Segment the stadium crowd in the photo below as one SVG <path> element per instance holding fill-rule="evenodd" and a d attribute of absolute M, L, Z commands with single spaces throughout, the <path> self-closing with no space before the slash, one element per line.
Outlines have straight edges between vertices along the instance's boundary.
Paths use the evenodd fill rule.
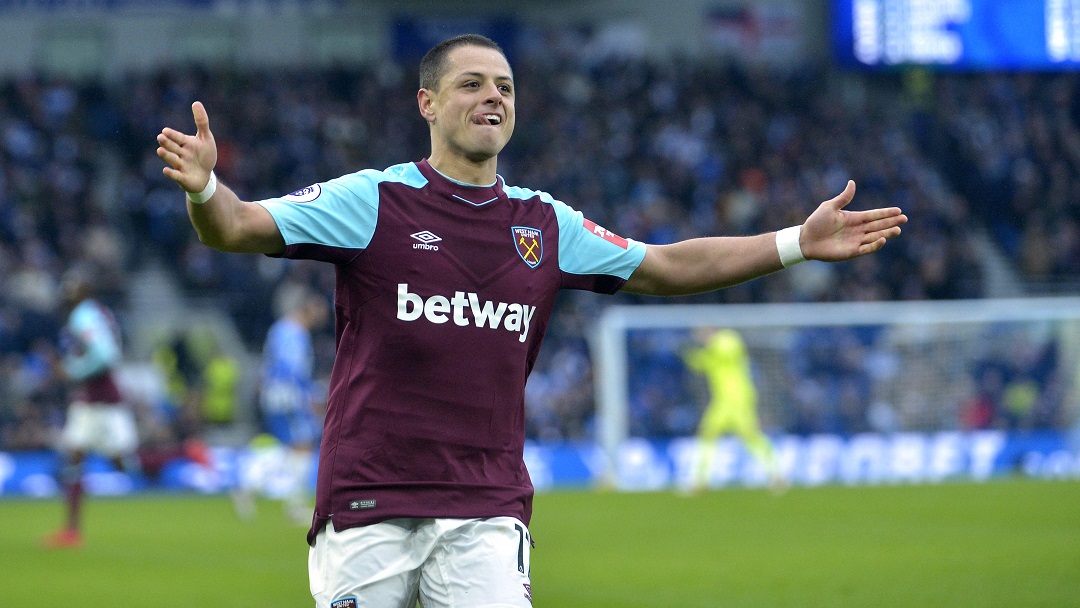
<path fill-rule="evenodd" d="M 783 71 L 683 58 L 660 61 L 582 53 L 578 32 L 532 37 L 513 56 L 522 124 L 499 161 L 506 182 L 548 191 L 616 233 L 654 244 L 711 234 L 750 234 L 789 226 L 855 179 L 857 207 L 900 206 L 911 219 L 902 236 L 875 255 L 838 265 L 810 264 L 719 292 L 674 301 L 731 303 L 957 299 L 983 297 L 988 289 L 974 238 L 984 228 L 1022 277 L 1036 283 L 1075 281 L 1080 272 L 1080 137 L 1075 74 L 934 74 L 925 88 L 900 73 L 872 76 L 839 72 L 820 64 Z M 91 264 L 108 280 L 98 287 L 123 318 L 129 273 L 152 259 L 166 263 L 191 296 L 215 299 L 231 313 L 249 347 L 256 351 L 275 314 L 270 302 L 297 284 L 332 292 L 332 269 L 264 257 L 221 254 L 198 243 L 174 184 L 162 176 L 153 140 L 163 125 L 190 125 L 192 100 L 202 100 L 213 115 L 220 155 L 216 171 L 241 197 L 252 200 L 278 195 L 341 174 L 425 157 L 426 123 L 403 108 L 415 104 L 414 66 L 387 59 L 369 67 L 255 70 L 181 66 L 106 83 L 73 82 L 54 76 L 28 75 L 0 81 L 0 450 L 46 448 L 64 397 L 48 365 L 62 314 L 56 297 L 58 278 L 70 265 Z M 594 405 L 587 333 L 601 306 L 647 300 L 626 293 L 610 298 L 565 292 L 527 389 L 528 434 L 541 440 L 590 437 Z M 678 358 L 685 337 L 674 333 L 635 341 L 634 435 L 662 436 L 691 433 L 698 413 Z M 955 428 L 1063 425 L 1059 400 L 1041 406 L 1039 417 L 1020 420 L 1003 404 L 1005 386 L 1023 375 L 1011 361 L 992 361 L 969 370 L 971 405 L 940 425 Z M 865 393 L 854 413 L 842 409 L 851 383 L 835 380 L 868 373 L 854 357 L 830 363 L 836 368 L 816 398 L 801 402 L 781 424 L 796 432 L 850 432 L 878 427 Z M 318 337 L 332 354 L 332 328 Z M 1039 376 L 1044 384 L 1064 381 L 1051 371 Z M 855 355 L 868 346 L 854 339 Z M 812 354 L 813 339 L 799 356 Z"/>

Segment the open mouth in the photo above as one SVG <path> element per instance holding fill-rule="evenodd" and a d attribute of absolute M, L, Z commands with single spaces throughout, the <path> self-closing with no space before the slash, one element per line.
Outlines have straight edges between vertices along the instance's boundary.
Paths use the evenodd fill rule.
<path fill-rule="evenodd" d="M 473 121 L 475 124 L 496 126 L 502 124 L 502 117 L 495 113 L 477 113 L 473 115 Z"/>

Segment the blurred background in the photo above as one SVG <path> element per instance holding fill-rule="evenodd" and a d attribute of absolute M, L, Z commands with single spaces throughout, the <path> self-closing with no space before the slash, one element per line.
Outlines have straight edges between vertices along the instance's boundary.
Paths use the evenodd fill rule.
<path fill-rule="evenodd" d="M 507 182 L 546 191 L 620 235 L 655 244 L 700 236 L 754 234 L 796 224 L 853 178 L 859 186 L 853 209 L 900 205 L 910 219 L 903 235 L 872 256 L 837 265 L 810 263 L 720 292 L 674 299 L 564 292 L 527 389 L 527 457 L 538 488 L 594 484 L 615 458 L 625 462 L 628 487 L 665 487 L 678 478 L 680 442 L 693 435 L 707 395 L 680 358 L 697 328 L 732 323 L 720 307 L 679 327 L 627 329 L 623 433 L 637 440 L 625 454 L 597 453 L 601 432 L 595 347 L 601 314 L 614 305 L 760 306 L 761 315 L 788 316 L 785 334 L 745 331 L 763 394 L 762 425 L 777 442 L 796 484 L 840 480 L 843 456 L 870 440 L 882 460 L 916 458 L 917 464 L 884 468 L 915 480 L 942 475 L 979 478 L 1012 472 L 1045 477 L 1079 477 L 1077 376 L 1080 308 L 1070 296 L 1080 287 L 1080 13 L 1070 0 L 916 2 L 912 0 L 683 0 L 663 3 L 625 0 L 410 1 L 312 0 L 0 0 L 0 339 L 0 494 L 53 496 L 52 447 L 67 398 L 48 366 L 62 322 L 58 277 L 76 264 L 99 270 L 99 296 L 116 311 L 125 339 L 124 389 L 137 410 L 144 444 L 164 447 L 195 437 L 212 447 L 215 466 L 169 468 L 153 483 L 214 493 L 232 487 L 237 455 L 263 429 L 256 400 L 259 355 L 268 328 L 300 287 L 333 294 L 332 266 L 217 252 L 198 243 L 178 188 L 162 175 L 154 138 L 165 125 L 192 133 L 191 102 L 204 101 L 219 148 L 217 174 L 247 201 L 277 196 L 353 171 L 418 160 L 429 152 L 427 130 L 415 107 L 418 57 L 442 38 L 469 31 L 487 34 L 507 50 L 518 86 L 518 127 L 498 167 Z M 799 325 L 799 318 L 843 318 L 848 304 L 882 302 L 899 307 L 850 325 Z M 329 326 L 316 335 L 317 370 L 325 383 L 335 351 Z M 748 460 L 746 472 L 717 473 L 716 484 L 759 484 Z M 795 472 L 823 453 L 835 475 Z M 918 341 L 883 339 L 933 322 Z M 965 310 L 980 311 L 978 331 L 964 330 Z M 100 482 L 98 493 L 126 493 L 133 486 Z M 1029 297 L 1045 315 L 1017 315 Z M 942 448 L 959 464 L 939 468 Z M 781 303 L 812 308 L 771 309 Z"/>

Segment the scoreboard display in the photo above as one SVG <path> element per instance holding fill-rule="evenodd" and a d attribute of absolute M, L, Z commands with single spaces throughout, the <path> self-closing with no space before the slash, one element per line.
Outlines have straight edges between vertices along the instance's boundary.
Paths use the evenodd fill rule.
<path fill-rule="evenodd" d="M 966 71 L 1041 71 L 1074 70 L 1080 68 L 1080 0 L 832 0 L 832 38 L 835 58 L 842 66 L 865 69 L 882 69 L 914 65 Z"/>

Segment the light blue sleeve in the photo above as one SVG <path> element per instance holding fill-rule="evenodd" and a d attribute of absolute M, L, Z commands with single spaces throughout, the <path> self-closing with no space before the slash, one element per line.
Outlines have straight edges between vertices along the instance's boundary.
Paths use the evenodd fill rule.
<path fill-rule="evenodd" d="M 121 355 L 121 349 L 111 323 L 97 306 L 85 301 L 72 312 L 67 328 L 76 341 L 82 346 L 80 354 L 71 354 L 63 358 L 63 366 L 69 378 L 79 381 L 101 374 L 119 362 Z"/>
<path fill-rule="evenodd" d="M 641 263 L 645 255 L 645 244 L 620 237 L 585 218 L 583 214 L 547 193 L 519 187 L 506 187 L 507 195 L 524 200 L 537 197 L 543 202 L 552 206 L 556 214 L 559 228 L 558 255 L 560 271 L 576 275 L 607 275 L 627 280 Z"/>
<path fill-rule="evenodd" d="M 555 199 L 553 203 L 557 215 L 560 231 L 559 246 L 561 270 L 573 274 L 599 274 L 612 275 L 627 280 L 644 259 L 646 247 L 643 243 L 618 236 L 589 220 L 580 212 Z"/>
<path fill-rule="evenodd" d="M 364 170 L 311 186 L 281 197 L 256 201 L 270 212 L 287 245 L 315 245 L 345 249 L 365 249 L 373 237 L 377 221 L 379 205 L 379 184 L 388 181 L 402 182 L 419 188 L 426 184 L 426 180 L 412 162 L 388 168 L 384 171 Z"/>

